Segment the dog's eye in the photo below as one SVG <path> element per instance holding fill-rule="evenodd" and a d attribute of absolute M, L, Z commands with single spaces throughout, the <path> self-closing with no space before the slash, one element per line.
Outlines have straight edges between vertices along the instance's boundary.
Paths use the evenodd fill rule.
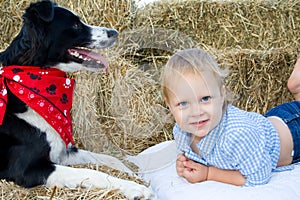
<path fill-rule="evenodd" d="M 74 23 L 73 26 L 74 29 L 81 29 L 81 27 L 82 27 L 80 23 Z"/>

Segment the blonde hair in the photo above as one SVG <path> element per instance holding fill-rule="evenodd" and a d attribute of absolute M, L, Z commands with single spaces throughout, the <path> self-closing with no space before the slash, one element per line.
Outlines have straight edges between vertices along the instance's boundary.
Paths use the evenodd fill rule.
<path fill-rule="evenodd" d="M 171 80 L 174 80 L 174 77 L 179 73 L 181 74 L 187 71 L 193 71 L 201 75 L 201 72 L 208 71 L 212 72 L 215 77 L 217 82 L 220 89 L 224 86 L 226 89 L 224 100 L 224 108 L 226 108 L 228 104 L 232 103 L 234 98 L 234 94 L 226 88 L 225 84 L 225 80 L 229 73 L 228 69 L 221 69 L 215 59 L 207 52 L 201 49 L 197 48 L 193 48 L 191 49 L 187 49 L 180 51 L 176 53 L 169 59 L 164 68 L 162 73 L 161 80 L 162 90 L 162 94 L 166 102 L 169 102 L 168 95 L 168 86 Z"/>

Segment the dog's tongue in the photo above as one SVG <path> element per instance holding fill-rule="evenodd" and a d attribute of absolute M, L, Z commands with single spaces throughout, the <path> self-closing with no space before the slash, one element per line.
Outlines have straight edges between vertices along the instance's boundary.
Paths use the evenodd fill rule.
<path fill-rule="evenodd" d="M 93 59 L 101 62 L 105 67 L 105 69 L 108 69 L 108 63 L 106 59 L 100 54 L 90 51 L 89 51 L 87 55 L 89 57 Z"/>
<path fill-rule="evenodd" d="M 104 66 L 107 72 L 108 68 L 108 63 L 106 59 L 101 55 L 97 53 L 87 50 L 83 49 L 71 49 L 71 51 L 75 51 L 77 52 L 84 57 L 90 58 L 96 61 L 100 61 Z"/>

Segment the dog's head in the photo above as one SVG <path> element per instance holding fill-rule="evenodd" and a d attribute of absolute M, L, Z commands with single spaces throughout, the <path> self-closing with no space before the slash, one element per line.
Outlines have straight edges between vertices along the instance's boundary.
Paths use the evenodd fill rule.
<path fill-rule="evenodd" d="M 100 68 L 107 68 L 107 61 L 100 55 L 91 51 L 91 49 L 101 49 L 111 46 L 117 38 L 118 32 L 115 30 L 104 27 L 92 26 L 83 23 L 79 17 L 68 9 L 59 6 L 53 2 L 44 0 L 36 3 L 32 3 L 25 11 L 23 18 L 24 22 L 20 32 L 9 47 L 0 56 L 1 62 L 5 65 L 26 65 L 49 66 L 55 67 L 67 72 L 82 70 L 90 70 L 94 71 Z"/>

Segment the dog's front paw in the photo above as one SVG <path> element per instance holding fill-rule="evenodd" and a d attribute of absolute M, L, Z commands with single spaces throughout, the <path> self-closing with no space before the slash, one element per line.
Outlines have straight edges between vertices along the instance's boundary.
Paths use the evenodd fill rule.
<path fill-rule="evenodd" d="M 132 181 L 128 181 L 124 180 L 123 181 L 119 187 L 119 191 L 129 199 L 132 200 L 142 200 L 140 199 L 150 200 L 153 194 L 151 190 L 145 186 L 143 185 L 141 185 Z"/>

